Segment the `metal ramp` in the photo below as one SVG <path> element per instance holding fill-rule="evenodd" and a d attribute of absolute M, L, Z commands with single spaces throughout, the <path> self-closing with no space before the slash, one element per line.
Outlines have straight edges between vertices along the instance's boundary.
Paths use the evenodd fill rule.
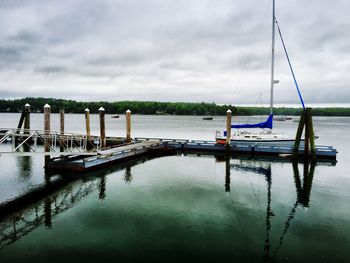
<path fill-rule="evenodd" d="M 90 136 L 90 138 L 83 134 L 67 133 L 62 134 L 54 131 L 34 130 L 22 129 L 17 128 L 13 129 L 1 129 L 0 134 L 0 144 L 11 141 L 11 150 L 7 152 L 2 151 L 1 153 L 15 153 L 24 148 L 26 152 L 32 153 L 45 152 L 45 147 L 49 153 L 60 153 L 61 155 L 72 154 L 81 154 L 89 152 L 95 152 L 99 149 L 100 139 L 98 136 Z"/>

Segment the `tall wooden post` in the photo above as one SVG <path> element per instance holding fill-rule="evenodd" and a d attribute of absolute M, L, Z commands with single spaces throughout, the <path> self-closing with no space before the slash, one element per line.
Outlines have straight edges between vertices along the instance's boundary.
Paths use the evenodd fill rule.
<path fill-rule="evenodd" d="M 231 122 L 232 116 L 232 112 L 229 108 L 226 113 L 227 113 L 226 130 L 226 145 L 229 146 L 230 146 L 231 134 Z"/>
<path fill-rule="evenodd" d="M 64 134 L 64 117 L 65 111 L 62 107 L 62 109 L 60 109 L 60 150 L 61 152 L 64 151 L 64 145 L 63 147 L 64 142 L 64 138 L 63 140 Z"/>
<path fill-rule="evenodd" d="M 313 122 L 312 119 L 312 108 L 308 108 L 306 109 L 307 121 L 306 126 L 308 130 L 308 134 L 310 146 L 311 154 L 314 160 L 316 157 L 316 150 L 314 138 Z"/>
<path fill-rule="evenodd" d="M 106 147 L 106 143 L 105 128 L 105 109 L 102 107 L 101 106 L 99 110 L 100 124 L 100 147 L 102 148 Z"/>
<path fill-rule="evenodd" d="M 90 140 L 91 135 L 90 132 L 90 111 L 87 107 L 85 110 L 85 118 L 86 128 L 86 132 L 87 140 Z"/>
<path fill-rule="evenodd" d="M 302 113 L 300 119 L 294 145 L 294 155 L 298 156 L 299 150 L 300 142 L 302 135 L 302 133 L 305 126 L 304 139 L 304 156 L 307 157 L 309 156 L 309 149 L 311 149 L 311 155 L 314 160 L 316 157 L 316 151 L 314 139 L 314 133 L 312 119 L 312 108 L 306 108 Z"/>
<path fill-rule="evenodd" d="M 46 104 L 45 103 L 44 110 L 44 124 L 45 142 L 45 152 L 49 152 L 50 150 L 49 143 L 50 145 L 50 138 L 49 140 L 50 132 L 50 113 L 51 109 L 50 105 Z M 48 162 L 50 158 L 50 156 L 49 155 L 45 155 L 45 167 L 47 167 Z"/>
<path fill-rule="evenodd" d="M 130 143 L 131 141 L 131 111 L 128 109 L 126 112 L 126 139 L 127 143 Z"/>
<path fill-rule="evenodd" d="M 25 131 L 24 132 L 25 134 L 29 134 L 30 126 L 30 106 L 27 102 L 27 104 L 25 104 L 25 110 L 24 123 L 24 127 Z"/>

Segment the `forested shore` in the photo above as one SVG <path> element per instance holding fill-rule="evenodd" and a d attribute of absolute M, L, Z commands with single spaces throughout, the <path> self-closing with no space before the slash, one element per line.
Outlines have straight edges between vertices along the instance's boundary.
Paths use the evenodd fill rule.
<path fill-rule="evenodd" d="M 26 103 L 30 103 L 32 112 L 43 112 L 43 107 L 47 102 L 51 107 L 51 113 L 59 112 L 59 109 L 64 108 L 66 113 L 83 113 L 86 108 L 89 108 L 91 113 L 97 113 L 99 108 L 102 106 L 105 110 L 107 114 L 123 114 L 128 108 L 135 114 L 158 114 L 181 115 L 225 115 L 228 108 L 231 109 L 234 115 L 269 115 L 269 107 L 251 107 L 228 105 L 220 105 L 213 103 L 166 102 L 144 101 L 127 101 L 107 102 L 103 101 L 89 102 L 82 102 L 71 100 L 47 98 L 23 98 L 21 99 L 8 100 L 2 99 L 0 101 L 0 112 L 21 112 Z M 313 108 L 313 116 L 350 116 L 350 108 L 330 107 L 325 108 Z M 274 109 L 274 115 L 299 115 L 302 109 L 300 108 L 279 107 Z"/>

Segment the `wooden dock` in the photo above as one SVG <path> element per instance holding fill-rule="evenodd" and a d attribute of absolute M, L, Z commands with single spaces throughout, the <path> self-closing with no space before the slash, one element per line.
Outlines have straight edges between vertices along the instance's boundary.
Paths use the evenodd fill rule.
<path fill-rule="evenodd" d="M 109 165 L 118 162 L 122 162 L 142 155 L 146 155 L 150 153 L 162 153 L 171 151 L 190 152 L 201 152 L 216 153 L 237 154 L 252 156 L 264 156 L 293 157 L 293 145 L 279 144 L 275 143 L 267 144 L 260 144 L 256 142 L 242 142 L 232 143 L 229 148 L 225 145 L 219 144 L 213 141 L 195 140 L 168 139 L 150 138 L 136 138 L 131 143 L 113 147 L 93 152 L 89 155 L 75 155 L 55 157 L 50 159 L 46 166 L 47 169 L 78 171 L 86 171 Z M 323 159 L 335 160 L 337 152 L 332 146 L 316 146 L 316 158 Z M 301 145 L 298 153 L 300 157 L 304 156 L 304 149 Z"/>
<path fill-rule="evenodd" d="M 164 148 L 180 150 L 187 151 L 196 151 L 219 152 L 228 152 L 234 154 L 262 155 L 278 156 L 282 156 L 293 155 L 294 144 L 288 145 L 284 143 L 271 143 L 269 144 L 265 143 L 261 144 L 258 142 L 232 142 L 229 148 L 226 147 L 226 145 L 218 144 L 214 141 L 198 140 L 191 140 L 169 139 L 145 138 L 135 138 L 136 141 L 146 141 L 150 140 L 155 141 L 159 140 L 165 144 Z M 320 146 L 316 146 L 316 158 L 332 159 L 336 159 L 337 152 L 335 148 L 331 146 L 322 146 L 318 145 Z M 304 146 L 300 145 L 298 153 L 298 156 L 304 156 Z"/>
<path fill-rule="evenodd" d="M 165 144 L 161 141 L 145 140 L 144 141 L 129 143 L 131 144 L 122 145 L 101 150 L 91 153 L 91 156 L 81 155 L 62 156 L 53 158 L 50 159 L 45 168 L 49 169 L 62 170 L 81 171 L 85 171 L 94 169 L 111 164 L 124 161 L 143 155 L 150 153 L 150 151 L 156 151 L 165 148 Z"/>

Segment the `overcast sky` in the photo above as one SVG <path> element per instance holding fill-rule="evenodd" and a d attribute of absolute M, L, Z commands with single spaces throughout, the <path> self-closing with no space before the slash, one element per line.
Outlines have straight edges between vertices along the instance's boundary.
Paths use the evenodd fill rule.
<path fill-rule="evenodd" d="M 268 104 L 269 92 L 271 30 L 271 0 L 102 0 L 91 1 L 81 0 L 0 0 L 0 98 L 16 98 L 28 96 L 38 96 L 84 100 L 106 100 L 111 101 L 126 100 L 197 101 L 238 104 L 246 103 L 255 104 L 261 100 Z M 305 101 L 311 103 L 350 103 L 349 85 L 350 81 L 350 21 L 348 0 L 277 0 L 276 13 Z M 281 82 L 276 86 L 275 103 L 298 103 L 298 98 L 280 42 L 276 36 L 276 78 Z"/>

